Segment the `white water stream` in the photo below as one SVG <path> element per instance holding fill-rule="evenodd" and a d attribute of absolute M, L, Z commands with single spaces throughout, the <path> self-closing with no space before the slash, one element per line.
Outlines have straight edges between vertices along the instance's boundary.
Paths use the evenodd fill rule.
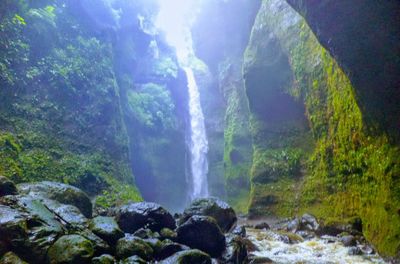
<path fill-rule="evenodd" d="M 366 264 L 377 263 L 382 264 L 386 263 L 376 254 L 371 254 L 353 255 L 349 254 L 349 248 L 344 246 L 343 244 L 333 237 L 320 238 L 316 237 L 295 243 L 290 244 L 283 242 L 275 232 L 271 230 L 265 230 L 247 229 L 247 235 L 248 237 L 258 249 L 251 253 L 258 257 L 267 257 L 277 264 L 360 264 Z"/>
<path fill-rule="evenodd" d="M 179 64 L 184 70 L 187 76 L 188 86 L 189 104 L 188 104 L 190 124 L 190 133 L 188 145 L 190 152 L 190 171 L 188 197 L 190 201 L 196 198 L 208 197 L 208 179 L 207 181 L 208 167 L 207 155 L 208 151 L 208 142 L 205 128 L 204 117 L 200 101 L 200 94 L 192 68 L 190 67 L 191 59 L 195 58 L 192 42 L 190 27 L 191 15 L 193 12 L 195 2 L 186 0 L 159 0 L 159 6 L 160 8 L 156 23 L 158 28 L 164 32 L 168 43 L 175 48 Z"/>
<path fill-rule="evenodd" d="M 190 67 L 185 67 L 184 70 L 186 74 L 188 83 L 189 101 L 190 129 L 190 140 L 189 145 L 191 157 L 191 191 L 189 194 L 191 200 L 202 197 L 208 197 L 208 179 L 207 181 L 208 167 L 207 155 L 208 151 L 208 142 L 205 128 L 204 117 L 201 106 L 199 90 L 194 75 L 193 71 Z"/>

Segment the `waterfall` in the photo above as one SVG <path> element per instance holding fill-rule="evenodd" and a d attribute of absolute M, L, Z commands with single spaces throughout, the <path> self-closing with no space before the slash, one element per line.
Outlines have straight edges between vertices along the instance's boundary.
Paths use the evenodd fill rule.
<path fill-rule="evenodd" d="M 191 157 L 191 192 L 188 193 L 191 200 L 202 197 L 208 197 L 208 182 L 207 178 L 208 170 L 208 163 L 207 159 L 208 147 L 208 142 L 205 128 L 204 117 L 201 106 L 198 87 L 192 69 L 186 66 L 184 70 L 186 74 L 188 83 L 189 101 L 190 129 L 190 137 L 189 146 Z"/>
<path fill-rule="evenodd" d="M 192 45 L 192 40 L 190 27 L 198 1 L 178 0 L 158 0 L 159 10 L 156 21 L 156 27 L 165 33 L 166 40 L 171 46 L 175 48 L 177 57 L 179 64 L 184 70 L 186 74 L 188 83 L 189 105 L 190 127 L 190 135 L 188 141 L 188 148 L 190 151 L 190 174 L 188 178 L 188 186 L 189 184 L 188 196 L 189 200 L 208 196 L 208 182 L 207 178 L 208 170 L 208 163 L 207 159 L 208 145 L 203 114 L 200 101 L 200 97 L 198 88 L 193 71 L 190 67 L 192 60 L 196 58 Z"/>

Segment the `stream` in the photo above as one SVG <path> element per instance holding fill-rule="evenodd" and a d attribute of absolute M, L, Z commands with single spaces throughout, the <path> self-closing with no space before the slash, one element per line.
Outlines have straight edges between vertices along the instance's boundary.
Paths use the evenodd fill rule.
<path fill-rule="evenodd" d="M 252 242 L 255 250 L 249 254 L 254 258 L 258 260 L 253 263 L 302 264 L 354 264 L 387 263 L 378 255 L 372 252 L 370 246 L 358 244 L 357 247 L 345 247 L 338 237 L 330 236 L 324 236 L 320 237 L 316 236 L 310 238 L 304 239 L 296 234 L 288 232 L 272 229 L 264 229 L 246 228 L 247 238 Z"/>

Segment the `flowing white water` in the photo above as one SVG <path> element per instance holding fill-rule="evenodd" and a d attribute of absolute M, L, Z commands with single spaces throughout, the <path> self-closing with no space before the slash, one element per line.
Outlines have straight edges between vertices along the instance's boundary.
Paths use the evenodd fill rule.
<path fill-rule="evenodd" d="M 371 254 L 353 255 L 349 254 L 349 248 L 345 246 L 333 237 L 320 238 L 316 237 L 296 243 L 289 244 L 282 241 L 277 233 L 271 230 L 264 230 L 246 229 L 248 237 L 258 249 L 254 252 L 252 254 L 259 257 L 267 257 L 277 264 L 299 263 L 304 264 L 374 264 L 385 264 L 386 262 L 376 254 Z"/>
<path fill-rule="evenodd" d="M 191 200 L 202 197 L 208 197 L 208 179 L 207 181 L 208 165 L 207 157 L 208 149 L 208 142 L 206 134 L 204 119 L 200 101 L 200 96 L 197 84 L 192 69 L 185 66 L 184 70 L 186 74 L 188 82 L 189 102 L 190 128 L 190 140 L 189 144 L 191 157 L 191 186 L 192 190 L 189 194 Z"/>
<path fill-rule="evenodd" d="M 156 23 L 157 27 L 162 30 L 165 34 L 167 42 L 176 49 L 176 53 L 180 66 L 183 67 L 186 74 L 188 83 L 190 131 L 188 146 L 190 150 L 190 159 L 191 171 L 188 184 L 189 184 L 188 196 L 189 200 L 208 196 L 208 182 L 207 178 L 208 170 L 208 163 L 207 159 L 208 145 L 203 114 L 200 101 L 200 96 L 193 70 L 190 66 L 191 59 L 195 58 L 192 43 L 190 28 L 196 6 L 199 2 L 188 0 L 159 0 L 159 12 Z"/>

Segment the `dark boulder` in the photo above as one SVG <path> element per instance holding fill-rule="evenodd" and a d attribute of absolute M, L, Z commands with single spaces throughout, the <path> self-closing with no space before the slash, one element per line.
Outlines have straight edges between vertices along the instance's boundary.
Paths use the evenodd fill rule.
<path fill-rule="evenodd" d="M 212 262 L 210 256 L 203 252 L 199 250 L 185 250 L 187 251 L 183 251 L 176 253 L 172 256 L 159 263 L 163 264 L 211 264 Z"/>
<path fill-rule="evenodd" d="M 350 235 L 346 235 L 341 237 L 340 238 L 340 242 L 346 247 L 356 246 L 357 244 L 356 238 L 354 236 Z"/>
<path fill-rule="evenodd" d="M 162 260 L 167 258 L 178 252 L 186 250 L 190 250 L 190 248 L 184 245 L 170 241 L 171 240 L 163 240 L 161 244 L 161 248 L 157 251 L 156 255 L 156 259 L 158 260 Z"/>
<path fill-rule="evenodd" d="M 300 229 L 298 230 L 316 231 L 318 230 L 319 226 L 319 224 L 317 220 L 313 215 L 309 214 L 305 214 L 301 217 L 300 222 Z"/>
<path fill-rule="evenodd" d="M 260 229 L 260 230 L 264 229 L 266 230 L 270 229 L 270 227 L 268 223 L 264 222 L 257 224 L 253 227 L 256 229 Z"/>
<path fill-rule="evenodd" d="M 81 190 L 75 187 L 68 185 L 60 183 L 45 181 L 41 182 L 35 183 L 24 183 L 17 186 L 20 193 L 29 195 L 38 199 L 45 198 L 57 201 L 63 204 L 73 205 L 77 207 L 85 217 L 91 218 L 92 214 L 92 205 L 90 200 L 88 196 Z"/>
<path fill-rule="evenodd" d="M 0 197 L 7 195 L 16 195 L 17 193 L 17 189 L 15 185 L 11 180 L 6 177 L 2 176 L 0 176 Z"/>
<path fill-rule="evenodd" d="M 175 229 L 176 226 L 175 221 L 171 214 L 160 205 L 155 203 L 147 202 L 141 202 L 139 203 L 132 203 L 122 206 L 115 211 L 116 219 L 120 227 L 124 232 L 129 233 L 133 233 L 141 228 L 148 228 L 154 231 L 159 231 L 163 228 Z"/>
<path fill-rule="evenodd" d="M 207 253 L 213 257 L 220 257 L 226 246 L 225 238 L 222 232 L 215 219 L 211 217 L 194 215 L 190 218 L 183 224 L 177 228 L 178 242 L 186 245 L 192 248 L 198 249 L 203 251 Z"/>
<path fill-rule="evenodd" d="M 227 232 L 233 227 L 237 220 L 236 214 L 232 207 L 230 207 L 227 203 L 222 201 L 217 198 L 200 198 L 202 199 L 197 199 L 193 201 L 189 207 L 184 210 L 184 212 L 179 221 L 179 224 L 183 224 L 185 222 L 191 217 L 195 215 L 204 216 L 209 216 L 214 218 L 217 222 L 223 232 Z"/>
<path fill-rule="evenodd" d="M 134 236 L 130 234 L 126 234 L 125 237 L 122 238 L 117 241 L 116 248 L 116 254 L 117 258 L 122 259 L 123 259 L 136 255 L 144 259 L 145 260 L 151 260 L 153 256 L 153 250 L 151 246 L 146 242 L 142 239 Z"/>
<path fill-rule="evenodd" d="M 78 235 L 65 235 L 58 239 L 50 248 L 48 254 L 48 261 L 52 264 L 73 264 L 88 263 L 92 257 L 94 253 L 94 248 L 92 243 L 87 239 L 82 236 Z"/>
<path fill-rule="evenodd" d="M 235 235 L 231 235 L 231 234 L 227 236 L 226 240 L 227 242 L 227 246 L 225 251 L 222 256 L 223 263 L 228 264 L 238 264 L 247 263 L 247 257 L 248 257 L 246 244 L 244 240 L 241 236 Z"/>
<path fill-rule="evenodd" d="M 92 231 L 95 234 L 105 241 L 109 244 L 112 245 L 116 243 L 118 239 L 124 237 L 124 234 L 114 219 L 115 218 L 109 217 L 100 216 L 93 218 L 90 222 L 89 227 Z"/>

